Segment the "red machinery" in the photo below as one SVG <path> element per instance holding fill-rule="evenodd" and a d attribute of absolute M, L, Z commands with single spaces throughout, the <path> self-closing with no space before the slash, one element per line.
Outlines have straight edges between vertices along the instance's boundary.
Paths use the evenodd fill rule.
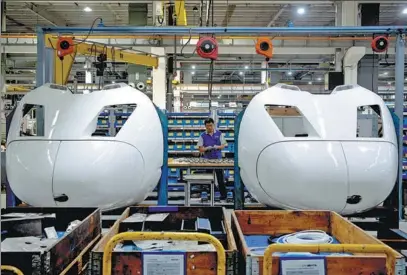
<path fill-rule="evenodd" d="M 256 53 L 261 55 L 265 56 L 267 61 L 273 56 L 273 48 L 272 41 L 267 37 L 261 37 L 257 39 L 257 42 L 255 46 L 256 50 Z"/>
<path fill-rule="evenodd" d="M 74 45 L 73 38 L 71 37 L 59 37 L 57 43 L 57 54 L 60 59 L 63 59 L 64 57 L 64 56 L 72 54 L 74 51 Z"/>
<path fill-rule="evenodd" d="M 216 39 L 212 37 L 204 37 L 200 38 L 196 45 L 196 50 L 198 55 L 203 58 L 207 59 L 216 60 L 218 57 L 218 44 Z"/>
<path fill-rule="evenodd" d="M 387 36 L 376 36 L 378 37 L 374 37 L 371 43 L 372 50 L 375 52 L 379 53 L 383 52 L 387 50 L 389 45 L 389 41 Z"/>

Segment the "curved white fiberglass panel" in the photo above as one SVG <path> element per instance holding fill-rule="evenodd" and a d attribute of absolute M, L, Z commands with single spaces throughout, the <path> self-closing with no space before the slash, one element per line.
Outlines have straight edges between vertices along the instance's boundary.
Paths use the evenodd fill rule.
<path fill-rule="evenodd" d="M 242 179 L 246 187 L 260 202 L 270 206 L 287 209 L 319 209 L 336 211 L 342 214 L 348 214 L 365 211 L 376 206 L 386 199 L 395 185 L 397 173 L 397 141 L 391 114 L 381 98 L 374 93 L 359 86 L 339 86 L 330 95 L 315 95 L 292 86 L 278 84 L 256 95 L 245 110 L 240 126 L 238 152 Z"/>
<path fill-rule="evenodd" d="M 124 84 L 116 84 L 99 91 L 88 94 L 74 94 L 62 87 L 50 84 L 46 84 L 28 93 L 21 101 L 16 109 L 9 131 L 7 153 L 7 173 L 11 188 L 18 197 L 32 206 L 45 207 L 52 206 L 75 207 L 99 207 L 106 209 L 140 203 L 157 184 L 160 178 L 163 159 L 163 134 L 160 119 L 155 106 L 145 94 Z M 99 114 L 108 108 L 124 105 L 135 106 L 131 114 L 115 136 L 107 136 L 95 135 Z M 31 136 L 21 135 L 24 109 L 33 105 L 38 106 L 43 112 L 44 132 Z"/>

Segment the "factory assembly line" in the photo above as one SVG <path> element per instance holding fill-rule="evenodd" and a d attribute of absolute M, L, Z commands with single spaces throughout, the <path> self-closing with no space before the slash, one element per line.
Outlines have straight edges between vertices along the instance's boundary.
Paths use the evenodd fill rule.
<path fill-rule="evenodd" d="M 1 274 L 87 274 L 198 275 L 391 274 L 406 274 L 407 232 L 403 231 L 404 222 L 406 163 L 404 106 L 405 36 L 407 29 L 403 24 L 372 24 L 373 13 L 379 18 L 381 4 L 346 1 L 340 1 L 341 21 L 348 21 L 345 10 L 357 9 L 354 26 L 296 26 L 300 19 L 285 21 L 286 27 L 276 27 L 288 11 L 296 10 L 298 17 L 324 3 L 295 4 L 283 2 L 267 27 L 254 25 L 250 27 L 228 26 L 234 13 L 262 7 L 248 2 L 243 10 L 240 1 L 224 4 L 211 0 L 195 4 L 176 0 L 145 3 L 74 3 L 88 14 L 101 5 L 122 21 L 121 9 L 128 9 L 130 25 L 112 25 L 102 14 L 86 24 L 80 18 L 74 27 L 49 19 L 40 6 L 52 14 L 51 4 L 39 2 L 26 7 L 50 24 L 37 26 L 35 33 L 21 35 L 2 31 L 0 49 L 6 50 L 7 75 L 1 83 L 6 134 L 2 146 L 2 184 L 7 202 L 1 212 Z M 17 71 L 17 58 L 12 54 L 19 47 L 29 47 L 31 41 L 35 48 L 35 81 Z M 9 0 L 1 6 L 1 16 L 8 14 L 6 23 L 33 30 L 9 15 L 20 5 Z M 388 79 L 394 66 L 394 89 L 383 92 L 379 77 L 379 66 L 384 66 L 383 78 Z M 187 25 L 187 8 L 200 18 L 198 26 Z M 224 7 L 228 10 L 222 24 L 218 25 L 216 11 Z M 137 21 L 152 6 L 152 23 Z M 318 53 L 318 43 L 326 43 L 335 50 Z M 376 65 L 366 65 L 364 58 L 375 61 Z M 300 58 L 302 46 L 309 59 Z M 275 8 L 276 3 L 262 3 Z"/>

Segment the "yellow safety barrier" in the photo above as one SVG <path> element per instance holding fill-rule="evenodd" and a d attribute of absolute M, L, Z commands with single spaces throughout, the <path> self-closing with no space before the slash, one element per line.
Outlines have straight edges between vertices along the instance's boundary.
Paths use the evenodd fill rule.
<path fill-rule="evenodd" d="M 103 275 L 110 275 L 112 267 L 112 253 L 115 246 L 119 243 L 124 241 L 137 240 L 171 240 L 192 241 L 196 241 L 205 242 L 211 244 L 215 247 L 217 254 L 217 275 L 226 275 L 226 262 L 225 251 L 220 241 L 211 235 L 203 233 L 189 233 L 167 232 L 126 232 L 115 235 L 111 238 L 107 244 L 104 250 L 103 261 Z"/>
<path fill-rule="evenodd" d="M 5 265 L 1 265 L 1 270 L 4 271 L 9 271 L 13 272 L 18 275 L 24 275 L 22 271 L 17 268 L 13 266 Z"/>
<path fill-rule="evenodd" d="M 383 253 L 387 255 L 386 261 L 386 265 L 387 275 L 395 275 L 395 270 L 396 254 L 394 250 L 387 246 L 379 244 L 362 245 L 360 244 L 332 244 L 310 245 L 303 244 L 299 245 L 281 244 L 272 244 L 267 247 L 264 254 L 263 269 L 263 275 L 272 275 L 272 254 L 275 252 L 305 252 L 316 253 L 320 252 L 343 253 Z"/>

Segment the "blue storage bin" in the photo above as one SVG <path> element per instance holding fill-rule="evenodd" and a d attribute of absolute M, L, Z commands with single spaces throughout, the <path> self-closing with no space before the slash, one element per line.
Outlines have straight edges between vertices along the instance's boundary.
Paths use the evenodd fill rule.
<path fill-rule="evenodd" d="M 181 140 L 184 136 L 184 132 L 180 131 L 176 131 L 178 132 L 175 132 L 175 136 L 174 137 L 176 138 L 180 138 Z"/>
<path fill-rule="evenodd" d="M 125 120 L 119 119 L 121 120 L 117 120 L 115 123 L 115 127 L 122 126 L 125 124 Z"/>
<path fill-rule="evenodd" d="M 108 119 L 98 119 L 97 124 L 99 126 L 105 127 L 109 127 L 110 125 L 110 123 Z"/>
<path fill-rule="evenodd" d="M 192 119 L 185 119 L 183 125 L 188 126 L 192 126 L 193 124 L 192 125 L 193 121 Z"/>
<path fill-rule="evenodd" d="M 172 168 L 168 169 L 168 176 L 171 177 L 179 177 L 180 175 L 180 170 L 177 168 Z"/>
<path fill-rule="evenodd" d="M 169 144 L 168 146 L 168 150 L 171 151 L 175 150 L 175 144 Z"/>
<path fill-rule="evenodd" d="M 183 137 L 187 139 L 193 138 L 192 133 L 191 131 L 186 131 L 184 132 L 183 133 Z"/>
<path fill-rule="evenodd" d="M 228 124 L 228 119 L 223 118 L 219 120 L 218 125 L 220 127 L 226 127 Z"/>
<path fill-rule="evenodd" d="M 227 125 L 230 127 L 234 127 L 235 120 L 233 119 L 227 119 Z"/>
<path fill-rule="evenodd" d="M 194 145 L 189 144 L 185 144 L 184 146 L 184 150 L 187 151 L 192 151 L 194 149 Z"/>
<path fill-rule="evenodd" d="M 194 126 L 200 126 L 201 122 L 200 119 L 197 119 L 195 118 L 191 120 L 191 125 Z"/>
<path fill-rule="evenodd" d="M 169 132 L 168 133 L 168 137 L 172 138 L 175 137 L 175 132 L 171 131 Z"/>
<path fill-rule="evenodd" d="M 175 119 L 168 119 L 168 125 L 170 126 L 174 126 L 175 124 Z"/>
<path fill-rule="evenodd" d="M 177 118 L 175 121 L 175 125 L 179 126 L 183 126 L 184 124 L 184 120 L 182 119 Z"/>
<path fill-rule="evenodd" d="M 184 149 L 184 145 L 182 144 L 175 144 L 175 150 L 178 151 L 183 151 Z"/>
<path fill-rule="evenodd" d="M 176 178 L 168 178 L 168 184 L 174 184 L 178 183 L 178 179 Z"/>

